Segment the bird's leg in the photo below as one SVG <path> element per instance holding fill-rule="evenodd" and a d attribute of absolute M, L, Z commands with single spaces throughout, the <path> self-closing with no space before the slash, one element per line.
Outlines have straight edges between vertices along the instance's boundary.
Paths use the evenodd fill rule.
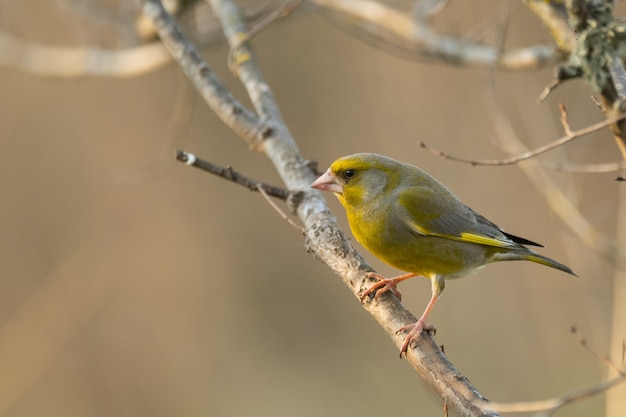
<path fill-rule="evenodd" d="M 434 335 L 436 332 L 436 326 L 426 323 L 427 318 L 442 292 L 445 286 L 445 282 L 442 276 L 437 275 L 431 278 L 432 282 L 432 295 L 421 317 L 414 323 L 400 328 L 396 332 L 396 334 L 404 332 L 408 332 L 400 351 L 400 358 L 404 354 L 406 355 L 408 349 L 411 343 L 416 340 L 424 330 L 430 332 Z"/>
<path fill-rule="evenodd" d="M 417 276 L 417 274 L 413 273 L 409 273 L 401 275 L 396 277 L 390 278 L 385 278 L 382 276 L 373 272 L 366 273 L 368 278 L 374 278 L 378 280 L 376 283 L 363 292 L 361 296 L 361 302 L 370 294 L 375 292 L 375 298 L 377 298 L 382 294 L 390 290 L 394 293 L 399 300 L 401 300 L 402 296 L 397 287 L 399 283 L 407 279 Z"/>

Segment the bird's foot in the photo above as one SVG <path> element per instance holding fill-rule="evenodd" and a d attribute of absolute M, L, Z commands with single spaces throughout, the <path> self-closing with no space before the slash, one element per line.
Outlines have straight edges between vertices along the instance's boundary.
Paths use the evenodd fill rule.
<path fill-rule="evenodd" d="M 392 278 L 386 278 L 380 275 L 373 272 L 370 272 L 366 274 L 368 278 L 374 278 L 378 280 L 376 283 L 363 292 L 361 296 L 361 301 L 362 301 L 371 294 L 375 292 L 375 297 L 376 299 L 381 295 L 386 292 L 391 290 L 400 301 L 402 299 L 402 295 L 397 288 L 397 284 L 403 280 L 397 279 L 400 277 Z"/>
<path fill-rule="evenodd" d="M 418 338 L 424 330 L 435 336 L 436 330 L 434 325 L 429 324 L 425 322 L 425 320 L 420 318 L 417 322 L 400 328 L 396 332 L 396 334 L 408 332 L 406 337 L 401 348 L 400 355 L 401 359 L 403 354 L 406 356 L 408 349 L 412 342 L 416 342 Z"/>

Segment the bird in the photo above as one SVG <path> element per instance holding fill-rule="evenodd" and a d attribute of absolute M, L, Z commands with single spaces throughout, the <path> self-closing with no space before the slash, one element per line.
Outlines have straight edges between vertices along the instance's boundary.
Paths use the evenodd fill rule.
<path fill-rule="evenodd" d="M 374 255 L 389 265 L 406 273 L 388 279 L 372 271 L 366 276 L 377 281 L 362 293 L 361 302 L 373 294 L 376 300 L 381 294 L 391 291 L 401 300 L 401 294 L 397 287 L 399 283 L 413 277 L 422 276 L 431 279 L 431 297 L 423 313 L 415 323 L 399 328 L 396 334 L 407 333 L 400 351 L 400 358 L 425 330 L 433 334 L 437 329 L 426 320 L 444 290 L 446 280 L 467 276 L 489 263 L 501 261 L 527 260 L 577 276 L 569 267 L 536 252 L 526 246 L 544 247 L 536 242 L 508 233 L 466 205 L 439 181 L 418 167 L 373 153 L 357 153 L 336 159 L 325 172 L 311 184 L 311 188 L 335 193 L 346 212 L 349 226 L 356 240 Z"/>

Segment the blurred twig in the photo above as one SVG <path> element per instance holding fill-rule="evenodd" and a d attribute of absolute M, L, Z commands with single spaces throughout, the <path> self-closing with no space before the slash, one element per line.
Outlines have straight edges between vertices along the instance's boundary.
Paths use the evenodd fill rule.
<path fill-rule="evenodd" d="M 545 24 L 549 31 L 559 50 L 566 54 L 570 53 L 575 47 L 577 40 L 576 34 L 569 25 L 567 13 L 565 6 L 562 2 L 541 0 L 525 0 L 524 2 L 533 13 Z"/>
<path fill-rule="evenodd" d="M 294 222 L 280 207 L 274 203 L 267 192 L 265 191 L 265 187 L 260 184 L 256 186 L 260 193 L 275 211 L 290 225 L 297 230 L 303 235 L 306 235 L 306 231 L 301 227 Z"/>
<path fill-rule="evenodd" d="M 162 44 L 156 42 L 136 47 L 116 50 L 111 50 L 95 47 L 70 47 L 52 46 L 26 41 L 0 32 L 0 66 L 15 68 L 25 72 L 40 76 L 70 78 L 82 76 L 117 77 L 133 77 L 145 74 L 155 70 L 171 62 L 171 57 L 164 48 Z"/>
<path fill-rule="evenodd" d="M 301 4 L 303 0 L 285 0 L 285 2 L 271 12 L 260 21 L 250 28 L 244 36 L 237 40 L 235 44 L 231 46 L 228 57 L 228 65 L 232 72 L 236 73 L 236 65 L 234 61 L 234 55 L 241 45 L 250 41 L 255 36 L 277 20 L 287 16 L 294 12 L 297 7 Z"/>
<path fill-rule="evenodd" d="M 587 174 L 597 174 L 615 172 L 626 169 L 626 161 L 600 164 L 574 164 L 566 162 L 556 161 L 540 160 L 541 165 L 559 172 Z"/>
<path fill-rule="evenodd" d="M 591 224 L 574 204 L 553 181 L 543 168 L 540 162 L 534 159 L 528 159 L 518 166 L 535 187 L 538 192 L 542 195 L 550 208 L 576 236 L 588 246 L 595 249 L 604 256 L 611 260 L 618 259 L 626 262 L 626 252 L 612 239 L 601 233 Z M 510 120 L 503 110 L 498 100 L 494 85 L 490 82 L 486 91 L 487 102 L 490 106 L 489 114 L 491 114 L 494 128 L 502 147 L 512 153 L 521 154 L 525 147 L 515 131 Z"/>
<path fill-rule="evenodd" d="M 626 375 L 622 375 L 615 378 L 597 383 L 591 386 L 581 389 L 572 391 L 561 396 L 545 400 L 525 402 L 509 403 L 491 403 L 493 409 L 503 413 L 536 412 L 535 417 L 548 417 L 565 406 L 575 402 L 581 401 L 596 395 L 601 394 L 618 385 L 626 382 Z"/>
<path fill-rule="evenodd" d="M 534 417 L 548 417 L 567 405 L 576 402 L 601 394 L 616 386 L 626 382 L 626 373 L 614 364 L 610 357 L 601 355 L 588 345 L 586 337 L 580 335 L 576 326 L 572 326 L 571 333 L 579 336 L 578 342 L 600 362 L 615 370 L 618 376 L 609 380 L 601 381 L 588 387 L 571 391 L 563 395 L 546 400 L 525 402 L 507 403 L 491 403 L 492 407 L 500 412 L 537 412 Z"/>
<path fill-rule="evenodd" d="M 142 1 L 143 13 L 152 20 L 154 26 L 162 42 L 212 110 L 220 117 L 222 121 L 240 136 L 246 140 L 251 147 L 258 149 L 262 147 L 265 138 L 272 134 L 272 129 L 266 124 L 261 122 L 257 116 L 246 108 L 231 95 L 208 65 L 204 61 L 196 49 L 188 40 L 179 28 L 174 20 L 158 1 Z"/>
<path fill-rule="evenodd" d="M 571 131 L 567 122 L 565 110 L 561 106 L 562 122 L 563 126 L 566 132 L 566 135 L 556 140 L 538 148 L 520 153 L 514 156 L 507 158 L 491 160 L 480 160 L 458 157 L 430 147 L 423 141 L 419 142 L 420 146 L 432 153 L 445 159 L 466 163 L 476 166 L 499 166 L 516 164 L 520 162 L 540 155 L 563 145 L 569 142 L 582 137 L 606 127 L 610 126 L 620 120 L 626 119 L 626 114 L 621 114 L 579 130 Z"/>
<path fill-rule="evenodd" d="M 358 32 L 374 36 L 396 49 L 403 50 L 412 56 L 423 55 L 441 60 L 450 64 L 516 70 L 541 67 L 557 58 L 556 49 L 551 45 L 537 45 L 503 52 L 498 46 L 491 46 L 469 42 L 459 38 L 443 35 L 430 26 L 428 19 L 433 14 L 425 13 L 411 15 L 397 10 L 380 1 L 372 0 L 310 0 L 313 4 L 334 16 L 343 16 L 349 26 Z"/>

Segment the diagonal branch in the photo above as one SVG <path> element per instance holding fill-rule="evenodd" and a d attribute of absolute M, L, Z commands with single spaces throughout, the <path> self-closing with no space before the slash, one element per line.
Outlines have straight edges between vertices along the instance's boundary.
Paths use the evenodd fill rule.
<path fill-rule="evenodd" d="M 212 110 L 218 115 L 222 121 L 241 137 L 245 139 L 251 147 L 257 148 L 261 146 L 264 138 L 271 133 L 269 127 L 260 121 L 258 117 L 248 110 L 231 95 L 208 65 L 204 61 L 195 48 L 178 27 L 175 21 L 162 5 L 160 1 L 141 1 L 143 14 L 152 21 L 161 40 L 169 52 Z"/>
<path fill-rule="evenodd" d="M 244 43 L 236 53 L 237 73 L 246 88 L 258 114 L 271 128 L 266 130 L 262 138 L 261 148 L 270 159 L 289 190 L 300 191 L 300 201 L 292 203 L 296 212 L 306 227 L 306 247 L 315 257 L 323 262 L 339 275 L 357 300 L 362 289 L 366 284 L 366 272 L 372 270 L 354 249 L 338 227 L 320 193 L 308 187 L 316 177 L 309 163 L 302 157 L 294 140 L 283 121 L 269 88 L 262 76 L 251 49 Z M 423 335 L 414 349 L 409 350 L 407 359 L 452 410 L 463 416 L 497 416 L 495 412 L 486 410 L 487 402 L 460 372 L 451 364 L 431 337 Z M 159 0 L 141 0 L 145 14 L 153 20 L 158 34 L 168 46 L 174 58 L 196 84 L 211 83 L 215 79 L 197 77 L 197 73 L 187 68 L 190 62 L 203 73 L 210 73 L 208 66 L 201 61 L 194 49 L 174 41 L 184 39 L 174 20 L 168 17 Z M 395 333 L 399 327 L 415 322 L 415 318 L 404 307 L 396 297 L 383 295 L 377 301 L 365 303 L 363 307 L 376 319 L 389 335 L 399 349 L 402 344 L 404 337 Z M 211 4 L 222 24 L 231 46 L 248 31 L 234 2 L 225 0 L 211 0 Z M 222 107 L 210 103 L 222 103 L 220 99 L 204 95 L 223 91 L 212 86 L 198 85 L 210 106 L 220 112 Z M 235 126 L 236 132 L 249 131 L 250 126 L 258 127 L 257 119 L 248 116 L 244 119 L 231 119 L 229 125 L 240 122 L 256 122 L 243 127 Z"/>

